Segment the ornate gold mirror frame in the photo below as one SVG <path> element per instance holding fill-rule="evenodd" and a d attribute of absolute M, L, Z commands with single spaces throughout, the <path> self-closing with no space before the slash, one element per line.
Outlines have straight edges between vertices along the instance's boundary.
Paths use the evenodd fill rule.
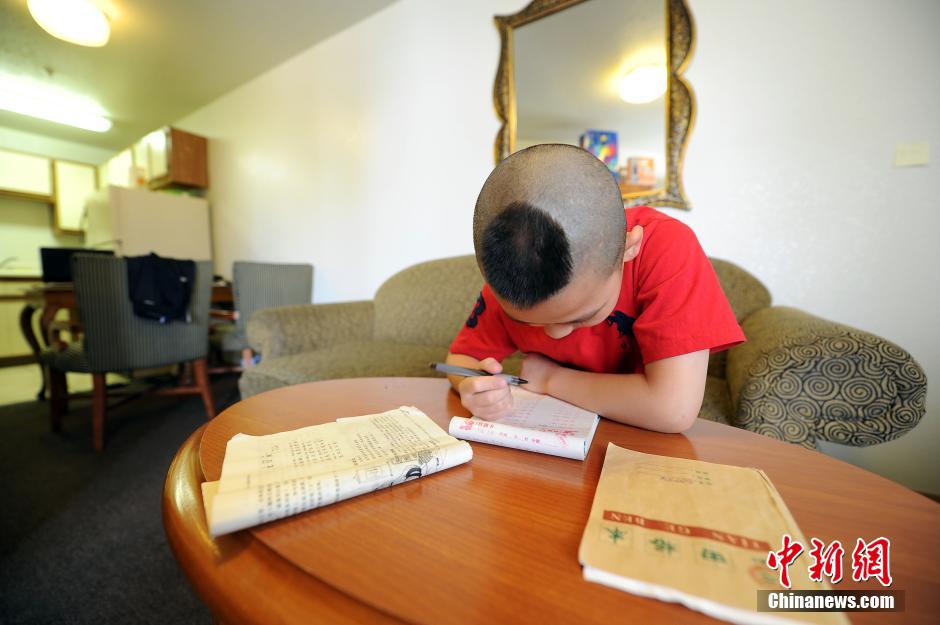
<path fill-rule="evenodd" d="M 682 173 L 685 150 L 695 115 L 694 97 L 691 88 L 682 76 L 690 60 L 694 44 L 694 27 L 685 0 L 665 0 L 666 48 L 668 75 L 666 98 L 666 148 L 665 181 L 664 187 L 638 193 L 623 194 L 624 206 L 648 204 L 686 209 L 691 208 L 682 184 Z M 516 117 L 516 100 L 513 55 L 513 30 L 588 0 L 534 0 L 516 14 L 494 17 L 501 38 L 501 52 L 494 87 L 494 105 L 501 124 L 495 140 L 495 158 L 496 164 L 515 151 L 517 122 Z"/>

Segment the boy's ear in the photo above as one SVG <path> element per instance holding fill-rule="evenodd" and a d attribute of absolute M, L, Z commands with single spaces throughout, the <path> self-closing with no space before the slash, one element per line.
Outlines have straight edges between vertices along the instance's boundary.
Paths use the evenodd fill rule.
<path fill-rule="evenodd" d="M 643 227 L 638 225 L 631 230 L 627 232 L 625 239 L 625 249 L 623 257 L 623 261 L 626 263 L 634 259 L 638 254 L 640 250 L 643 237 Z"/>

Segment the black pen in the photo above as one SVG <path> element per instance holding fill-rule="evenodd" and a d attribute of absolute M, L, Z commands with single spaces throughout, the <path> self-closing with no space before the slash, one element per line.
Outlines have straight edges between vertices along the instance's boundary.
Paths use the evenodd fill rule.
<path fill-rule="evenodd" d="M 528 383 L 525 379 L 512 375 L 503 373 L 493 374 L 483 370 L 467 368 L 443 363 L 430 363 L 430 367 L 442 373 L 459 375 L 471 377 L 476 376 L 490 376 L 494 375 L 505 378 L 510 385 L 520 385 Z"/>

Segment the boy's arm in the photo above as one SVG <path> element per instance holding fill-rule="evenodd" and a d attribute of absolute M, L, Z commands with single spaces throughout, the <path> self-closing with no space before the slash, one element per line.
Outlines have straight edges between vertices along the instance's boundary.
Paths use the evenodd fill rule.
<path fill-rule="evenodd" d="M 548 394 L 616 421 L 651 430 L 673 433 L 684 432 L 694 423 L 703 401 L 709 354 L 709 349 L 647 363 L 644 374 L 610 374 L 586 372 L 564 367 L 538 354 L 528 354 L 523 363 L 521 376 L 529 381 L 528 390 Z"/>

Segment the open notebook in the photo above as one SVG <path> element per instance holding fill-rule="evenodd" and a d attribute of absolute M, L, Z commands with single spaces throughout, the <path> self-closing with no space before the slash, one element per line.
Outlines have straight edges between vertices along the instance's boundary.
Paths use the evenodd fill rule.
<path fill-rule="evenodd" d="M 475 417 L 471 418 L 453 417 L 449 426 L 449 433 L 456 438 L 532 451 L 584 461 L 589 450 L 599 419 L 598 415 L 553 397 L 537 394 L 518 387 L 512 387 L 514 410 L 512 415 L 496 420 L 485 420 Z"/>

